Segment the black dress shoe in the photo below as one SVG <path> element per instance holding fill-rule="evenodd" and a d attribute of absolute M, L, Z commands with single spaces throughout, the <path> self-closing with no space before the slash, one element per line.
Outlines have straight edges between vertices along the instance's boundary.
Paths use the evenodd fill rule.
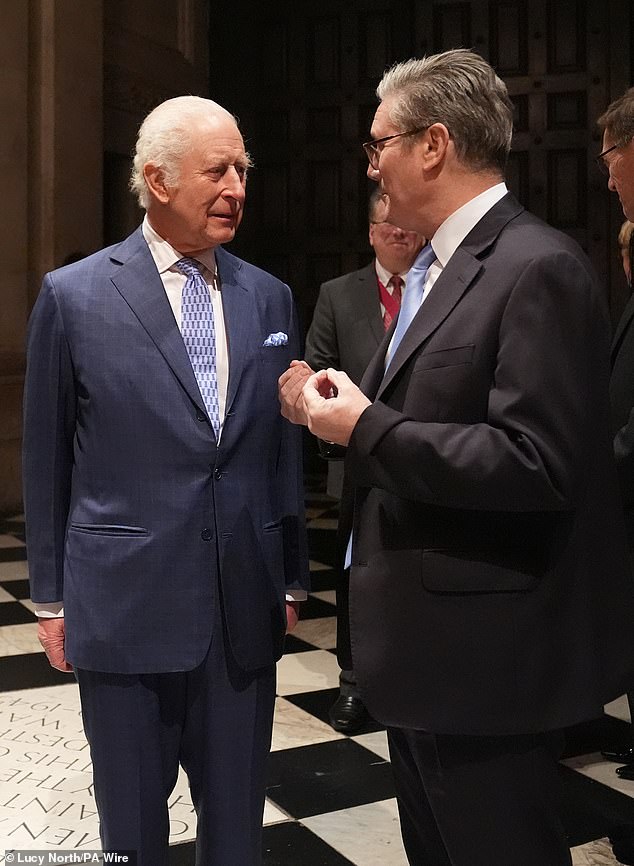
<path fill-rule="evenodd" d="M 607 750 L 601 751 L 601 755 L 608 760 L 620 763 L 629 763 L 634 762 L 634 747 L 630 746 L 631 747 L 625 747 L 615 750 Z"/>
<path fill-rule="evenodd" d="M 634 781 L 634 763 L 629 763 L 624 766 L 616 768 L 616 773 L 621 779 L 630 780 Z"/>
<path fill-rule="evenodd" d="M 367 711 L 361 700 L 357 697 L 340 695 L 328 712 L 330 723 L 334 730 L 344 733 L 349 734 L 356 732 L 364 725 L 368 717 Z"/>

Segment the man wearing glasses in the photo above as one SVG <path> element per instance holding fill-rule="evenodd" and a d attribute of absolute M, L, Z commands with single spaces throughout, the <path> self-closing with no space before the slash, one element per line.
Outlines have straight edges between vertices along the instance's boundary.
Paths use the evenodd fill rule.
<path fill-rule="evenodd" d="M 504 186 L 504 172 L 512 136 L 512 107 L 505 85 L 481 57 L 463 49 L 395 65 L 376 90 L 380 100 L 368 141 L 369 173 L 387 199 L 387 219 L 432 239 L 415 261 L 396 325 L 388 331 L 358 389 L 341 370 L 322 370 L 304 382 L 296 365 L 280 378 L 284 414 L 320 437 L 347 446 L 346 470 L 356 487 L 351 537 L 349 595 L 352 655 L 363 699 L 372 716 L 387 726 L 403 839 L 409 862 L 415 866 L 570 866 L 570 852 L 558 815 L 556 789 L 561 728 L 601 715 L 603 704 L 632 686 L 634 663 L 634 602 L 609 434 L 607 316 L 590 264 L 574 241 L 527 213 Z"/>
<path fill-rule="evenodd" d="M 630 296 L 615 331 L 612 346 L 610 389 L 611 416 L 614 450 L 627 529 L 631 558 L 634 553 L 634 309 L 634 299 Z M 603 133 L 603 151 L 597 158 L 597 163 L 608 178 L 608 188 L 618 194 L 626 219 L 634 220 L 634 87 L 611 104 L 599 119 L 598 124 Z M 634 729 L 630 735 L 630 746 L 604 753 L 605 757 L 626 764 L 615 771 L 623 779 L 634 780 Z M 614 853 L 621 862 L 634 864 L 634 835 L 631 828 L 612 839 Z M 630 713 L 634 712 L 634 691 L 628 693 Z"/>

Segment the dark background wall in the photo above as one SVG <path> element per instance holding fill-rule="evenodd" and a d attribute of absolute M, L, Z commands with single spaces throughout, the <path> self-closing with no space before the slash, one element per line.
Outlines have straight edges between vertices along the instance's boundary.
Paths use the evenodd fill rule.
<path fill-rule="evenodd" d="M 305 323 L 309 321 L 320 282 L 368 261 L 365 205 L 367 196 L 366 160 L 359 144 L 366 139 L 376 104 L 374 91 L 384 69 L 395 61 L 456 47 L 473 47 L 493 64 L 508 86 L 515 105 L 515 136 L 508 174 L 509 186 L 527 208 L 574 237 L 588 253 L 604 281 L 615 317 L 624 303 L 626 289 L 615 246 L 622 214 L 591 159 L 601 148 L 594 122 L 610 100 L 634 81 L 633 4 L 627 0 L 587 3 L 582 0 L 516 0 L 456 2 L 452 0 L 361 0 L 354 2 L 282 0 L 268 3 L 234 3 L 229 11 L 214 10 L 210 26 L 210 86 L 212 94 L 239 115 L 257 166 L 249 181 L 248 214 L 234 248 L 290 282 L 298 295 Z"/>
<path fill-rule="evenodd" d="M 516 126 L 508 183 L 526 207 L 576 238 L 594 261 L 616 319 L 627 297 L 616 242 L 622 211 L 592 161 L 601 148 L 594 121 L 608 103 L 634 81 L 634 8 L 632 0 L 381 0 L 160 0 L 2 0 L 0 103 L 0 175 L 3 187 L 0 293 L 0 513 L 20 508 L 21 399 L 27 317 L 44 273 L 72 256 L 118 241 L 138 225 L 141 216 L 127 188 L 136 130 L 146 113 L 162 100 L 185 92 L 211 96 L 237 114 L 256 166 L 249 178 L 246 216 L 232 250 L 287 280 L 295 292 L 304 326 L 308 326 L 320 283 L 368 261 L 366 160 L 359 144 L 367 138 L 376 103 L 374 91 L 384 69 L 396 61 L 453 47 L 472 47 L 492 62 L 507 84 L 515 104 Z"/>

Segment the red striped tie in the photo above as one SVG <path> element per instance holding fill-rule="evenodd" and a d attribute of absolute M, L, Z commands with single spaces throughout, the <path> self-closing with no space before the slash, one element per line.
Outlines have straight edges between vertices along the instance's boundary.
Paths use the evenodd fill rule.
<path fill-rule="evenodd" d="M 397 273 L 389 279 L 388 285 L 392 286 L 393 290 L 391 294 L 385 289 L 381 294 L 381 298 L 385 311 L 383 317 L 384 330 L 388 330 L 400 307 L 401 297 L 403 282 L 402 278 Z"/>

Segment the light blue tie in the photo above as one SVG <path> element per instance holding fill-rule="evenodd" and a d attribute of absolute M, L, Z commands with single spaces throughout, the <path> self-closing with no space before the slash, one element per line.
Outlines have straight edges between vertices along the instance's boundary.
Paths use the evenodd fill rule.
<path fill-rule="evenodd" d="M 181 332 L 202 397 L 211 423 L 217 438 L 220 428 L 220 419 L 216 361 L 216 345 L 213 308 L 208 285 L 201 272 L 199 263 L 191 258 L 182 258 L 176 263 L 177 267 L 187 278 L 182 291 L 181 318 Z"/>
<path fill-rule="evenodd" d="M 422 304 L 425 284 L 429 267 L 437 258 L 430 242 L 422 249 L 409 272 L 393 337 L 391 342 L 389 359 L 386 359 L 386 372 L 394 356 L 398 346 Z M 344 558 L 344 569 L 349 568 L 352 560 L 352 549 L 353 535 L 351 531 Z"/>
<path fill-rule="evenodd" d="M 430 242 L 422 249 L 409 272 L 393 337 L 390 345 L 389 358 L 386 364 L 386 371 L 389 366 L 403 337 L 420 307 L 423 300 L 424 288 L 429 267 L 435 260 L 436 256 Z"/>

